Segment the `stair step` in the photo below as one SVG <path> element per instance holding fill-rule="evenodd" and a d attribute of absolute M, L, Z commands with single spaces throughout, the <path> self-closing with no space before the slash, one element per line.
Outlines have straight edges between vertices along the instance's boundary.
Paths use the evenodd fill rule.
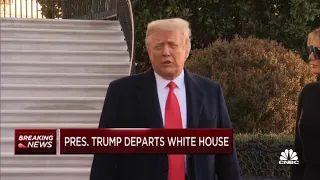
<path fill-rule="evenodd" d="M 2 168 L 1 166 L 0 170 L 1 172 L 0 179 L 5 180 L 22 180 L 20 179 L 29 180 L 58 180 L 56 179 L 63 180 L 88 180 L 90 175 L 90 167 L 78 167 L 74 168 L 72 167 L 50 168 L 41 167 L 35 168 Z"/>
<path fill-rule="evenodd" d="M 34 50 L 43 49 L 62 50 L 69 49 L 67 50 L 71 50 L 98 51 L 126 51 L 127 49 L 126 41 L 122 40 L 115 41 L 107 40 L 76 40 L 54 39 L 25 39 L 21 38 L 17 39 L 13 38 L 1 38 L 1 49 L 6 49 L 27 50 L 25 49 Z"/>
<path fill-rule="evenodd" d="M 10 137 L 0 137 L 0 151 L 1 149 L 0 153 L 1 151 L 0 157 L 0 161 L 2 161 L 2 154 L 5 153 L 13 153 L 14 151 L 14 132 L 10 133 L 13 135 Z"/>
<path fill-rule="evenodd" d="M 11 61 L 1 60 L 1 72 L 25 72 L 48 73 L 60 72 L 79 73 L 125 73 L 129 71 L 130 66 L 129 62 L 90 62 L 92 61 L 86 62 L 65 62 L 59 61 L 61 62 L 49 61 Z"/>
<path fill-rule="evenodd" d="M 121 27 L 119 22 L 117 21 L 99 20 L 80 20 L 58 19 L 60 20 L 52 19 L 41 19 L 21 18 L 1 18 L 1 27 L 22 28 L 44 29 L 62 29 L 95 30 L 121 30 Z"/>
<path fill-rule="evenodd" d="M 91 119 L 93 123 L 37 123 L 39 122 L 31 123 L 32 122 L 24 123 L 3 123 L 3 121 L 0 125 L 1 128 L 0 137 L 14 137 L 14 129 L 23 128 L 23 129 L 50 128 L 97 128 L 99 123 L 98 119 Z M 46 118 L 51 116 L 57 119 L 61 119 L 60 116 L 67 115 L 73 115 L 71 114 L 65 114 L 58 110 L 56 111 L 52 111 L 51 114 L 39 110 L 37 115 L 41 115 L 46 120 L 48 119 Z M 18 115 L 22 114 L 25 116 L 31 115 L 23 111 L 20 111 L 20 113 L 15 113 Z M 1 110 L 1 116 L 6 116 L 5 115 L 7 110 Z M 76 115 L 80 115 L 85 116 L 89 114 L 87 113 L 79 113 Z M 18 119 L 19 117 L 20 116 L 16 117 Z M 13 111 L 15 110 L 10 110 Z"/>
<path fill-rule="evenodd" d="M 0 145 L 1 154 L 0 169 L 0 179 L 7 180 L 57 180 L 88 180 L 92 161 L 92 155 L 14 155 L 14 129 L 67 128 L 98 128 L 102 108 L 108 85 L 112 81 L 129 75 L 130 61 L 127 45 L 125 41 L 119 21 L 90 20 L 23 19 L 19 18 L 1 18 L 0 44 L 1 50 L 1 76 Z"/>
<path fill-rule="evenodd" d="M 92 123 L 91 124 L 85 123 L 41 123 L 43 124 L 37 123 L 30 123 L 26 124 L 14 123 L 2 123 L 1 125 L 0 123 L 0 127 L 9 128 L 25 128 L 23 129 L 32 128 L 30 129 L 39 128 L 96 128 L 98 124 Z M 83 114 L 81 115 L 90 114 L 95 114 L 99 112 L 100 114 L 100 111 L 94 110 L 88 111 L 90 110 L 73 110 L 75 111 L 67 110 L 63 111 L 57 110 L 23 110 L 19 111 L 11 110 L 1 110 L 1 113 L 6 114 L 4 113 L 11 112 L 17 112 L 21 113 L 25 115 L 28 115 L 34 112 L 37 113 L 45 115 L 50 115 L 65 114 Z M 9 137 L 7 136 L 0 136 L 3 137 Z"/>
<path fill-rule="evenodd" d="M 1 168 L 1 171 L 4 175 L 9 174 L 25 173 L 26 174 L 45 174 L 49 173 L 50 174 L 59 176 L 59 174 L 69 174 L 71 175 L 75 173 L 86 174 L 88 173 L 90 169 L 89 167 L 83 168 L 72 168 L 74 167 L 68 168 L 51 168 L 40 167 L 36 168 Z"/>
<path fill-rule="evenodd" d="M 4 97 L 18 97 L 22 96 L 37 97 L 51 97 L 49 96 L 58 97 L 105 97 L 107 91 L 108 85 L 48 85 L 26 84 L 1 84 L 1 96 Z"/>
<path fill-rule="evenodd" d="M 6 49 L 2 49 L 0 55 L 2 60 L 6 60 L 10 59 L 12 61 L 28 61 L 31 59 L 35 61 L 39 61 L 46 62 L 46 61 L 53 62 L 59 62 L 63 61 L 74 62 L 118 62 L 120 63 L 125 62 L 129 62 L 130 60 L 129 56 L 128 51 L 79 51 L 57 50 L 22 50 Z"/>
<path fill-rule="evenodd" d="M 86 168 L 91 166 L 93 155 L 55 155 L 57 156 L 51 155 L 21 155 L 17 156 L 12 153 L 14 152 L 10 153 L 3 153 L 1 154 L 1 158 L 0 167 L 7 168 L 37 168 L 41 167 L 46 168 L 67 168 L 71 167 L 76 168 Z"/>
<path fill-rule="evenodd" d="M 114 40 L 124 40 L 123 32 L 118 30 L 117 31 L 113 30 L 89 30 L 67 29 L 45 29 L 23 28 L 12 28 L 2 27 L 0 32 L 1 36 L 1 38 L 26 38 L 26 37 L 30 39 L 59 39 L 80 40 L 99 40 L 103 39 Z"/>
<path fill-rule="evenodd" d="M 103 105 L 104 99 L 104 97 L 1 97 L 0 106 L 2 110 L 101 110 Z"/>
<path fill-rule="evenodd" d="M 40 126 L 45 125 L 57 123 L 59 125 L 68 125 L 73 126 L 73 123 L 86 125 L 92 123 L 96 124 L 95 127 L 97 127 L 100 119 L 101 114 L 101 110 L 68 110 L 70 111 L 62 110 L 1 110 L 1 125 L 8 123 L 13 123 L 21 127 L 28 127 L 30 123 L 36 124 L 40 124 Z M 3 131 L 1 128 L 1 133 Z"/>
<path fill-rule="evenodd" d="M 108 73 L 110 74 L 104 73 L 15 73 L 9 72 L 7 73 L 1 72 L 1 84 L 31 84 L 54 85 L 107 85 L 112 81 L 119 78 L 126 76 L 127 76 L 125 73 L 121 74 L 120 73 L 114 74 Z"/>

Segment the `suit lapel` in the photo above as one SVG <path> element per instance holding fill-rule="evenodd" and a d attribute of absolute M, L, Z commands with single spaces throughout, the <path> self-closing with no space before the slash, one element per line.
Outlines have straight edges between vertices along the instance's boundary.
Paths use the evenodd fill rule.
<path fill-rule="evenodd" d="M 143 77 L 139 84 L 138 85 L 136 91 L 137 98 L 141 106 L 140 107 L 142 111 L 143 120 L 148 121 L 144 124 L 146 124 L 151 128 L 162 128 L 164 127 L 163 123 L 162 118 L 159 101 L 157 92 L 156 81 L 152 69 L 150 69 L 142 75 Z"/>
<path fill-rule="evenodd" d="M 190 128 L 198 128 L 200 114 L 201 114 L 203 107 L 203 102 L 204 94 L 200 86 L 196 80 L 194 79 L 194 75 L 185 70 L 185 80 L 186 92 L 187 112 L 187 127 Z"/>
<path fill-rule="evenodd" d="M 185 70 L 185 82 L 186 90 L 187 112 L 187 128 L 198 128 L 199 126 L 199 119 L 203 108 L 204 94 L 201 88 L 194 75 Z M 190 179 L 194 179 L 198 180 L 202 179 L 201 176 L 201 172 L 202 171 L 198 170 L 202 168 L 202 163 L 198 163 L 198 160 L 196 155 L 187 155 L 187 165 L 188 171 L 187 169 L 187 174 Z"/>
<path fill-rule="evenodd" d="M 164 127 L 161 113 L 157 90 L 155 77 L 152 68 L 143 74 L 143 78 L 137 86 L 136 92 L 137 98 L 141 107 L 144 111 L 142 113 L 145 119 L 149 121 L 150 128 L 162 128 Z M 187 128 L 198 128 L 199 118 L 203 108 L 203 102 L 204 94 L 199 83 L 195 80 L 194 75 L 190 73 L 186 70 L 184 70 L 185 72 L 186 101 L 187 103 Z"/>

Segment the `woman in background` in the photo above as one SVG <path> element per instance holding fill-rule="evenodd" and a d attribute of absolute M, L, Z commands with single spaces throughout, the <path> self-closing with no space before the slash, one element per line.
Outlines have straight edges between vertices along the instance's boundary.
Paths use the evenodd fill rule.
<path fill-rule="evenodd" d="M 320 180 L 320 27 L 308 34 L 308 41 L 307 41 L 311 70 L 313 74 L 317 75 L 317 82 L 311 83 L 306 85 L 303 89 L 299 96 L 297 118 L 295 138 L 295 149 L 297 153 L 299 160 L 299 165 L 293 165 L 292 167 L 291 180 Z"/>

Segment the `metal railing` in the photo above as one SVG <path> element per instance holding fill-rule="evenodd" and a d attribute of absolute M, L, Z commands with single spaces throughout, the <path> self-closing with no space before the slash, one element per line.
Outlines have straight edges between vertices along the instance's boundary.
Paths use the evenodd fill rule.
<path fill-rule="evenodd" d="M 1 10 L 1 17 L 19 18 L 54 19 L 90 19 L 94 20 L 101 19 L 111 19 L 116 17 L 118 8 L 117 5 L 119 0 L 0 0 Z"/>
<path fill-rule="evenodd" d="M 17 18 L 56 19 L 75 19 L 98 20 L 119 20 L 124 34 L 127 45 L 130 58 L 130 74 L 135 73 L 135 62 L 134 58 L 135 40 L 135 33 L 133 12 L 131 2 L 131 0 L 0 0 L 1 10 L 1 17 Z"/>
<path fill-rule="evenodd" d="M 118 18 L 122 28 L 128 48 L 128 49 L 130 56 L 130 66 L 129 71 L 130 74 L 134 74 L 135 72 L 135 58 L 134 60 L 135 54 L 134 55 L 135 49 L 135 34 L 134 19 L 132 7 L 131 0 L 118 0 L 117 9 Z"/>
<path fill-rule="evenodd" d="M 0 1 L 1 11 L 0 16 L 2 17 L 17 18 L 35 18 L 39 19 L 50 18 L 57 18 L 52 16 L 56 15 L 53 13 L 57 13 L 58 9 L 59 8 L 55 6 L 60 2 L 57 0 L 49 0 L 51 1 L 45 0 L 2 0 Z M 51 11 L 52 13 L 51 17 L 47 17 L 45 16 L 50 16 L 49 14 Z M 47 14 L 46 14 L 42 12 L 47 12 Z"/>
<path fill-rule="evenodd" d="M 117 2 L 122 0 L 63 0 L 61 9 L 62 13 L 62 18 L 65 19 L 92 19 L 96 20 L 101 19 L 109 19 L 116 18 L 118 14 L 117 9 Z"/>

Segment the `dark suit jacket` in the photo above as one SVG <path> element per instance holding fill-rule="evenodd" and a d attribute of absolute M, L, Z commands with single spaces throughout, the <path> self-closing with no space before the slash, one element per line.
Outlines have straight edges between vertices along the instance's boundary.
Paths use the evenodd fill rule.
<path fill-rule="evenodd" d="M 320 143 L 319 139 L 320 133 L 319 128 L 320 130 L 320 114 L 319 110 L 320 104 L 320 78 L 318 78 L 318 82 L 310 83 L 305 86 L 299 96 L 298 101 L 297 116 L 295 134 L 295 139 L 294 144 L 295 150 L 298 156 L 299 164 L 291 166 L 291 180 L 304 180 L 320 179 L 320 157 L 316 155 L 319 151 L 319 149 L 314 147 L 319 147 Z"/>
<path fill-rule="evenodd" d="M 126 77 L 113 81 L 109 86 L 103 108 L 99 125 L 99 128 L 164 128 L 157 93 L 156 81 L 152 69 L 142 74 Z M 187 128 L 230 128 L 231 124 L 221 87 L 212 80 L 193 74 L 185 70 L 185 77 L 187 109 Z M 90 180 L 167 180 L 168 166 L 168 160 L 167 155 L 95 155 L 92 165 L 91 171 Z M 187 155 L 187 174 L 188 180 L 216 180 L 216 175 L 219 180 L 240 180 L 240 169 L 235 149 L 233 155 Z"/>

